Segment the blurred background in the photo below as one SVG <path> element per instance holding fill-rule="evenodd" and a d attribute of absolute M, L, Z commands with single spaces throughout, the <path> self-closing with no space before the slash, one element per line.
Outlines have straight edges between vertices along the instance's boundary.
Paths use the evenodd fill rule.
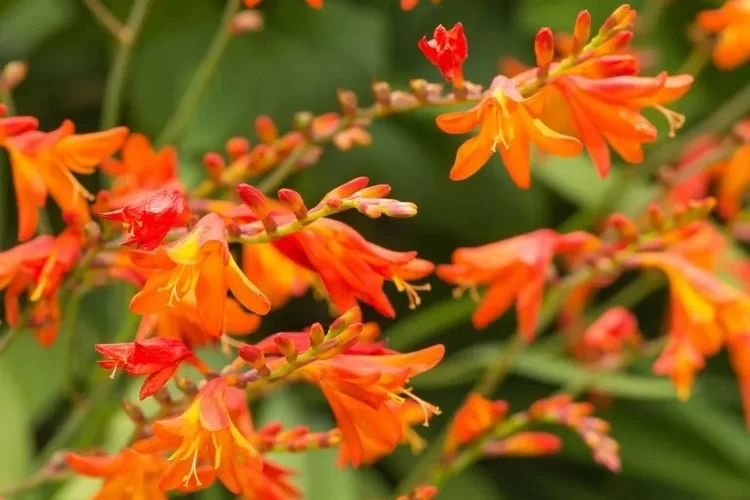
<path fill-rule="evenodd" d="M 464 23 L 470 52 L 464 70 L 468 80 L 488 85 L 504 56 L 533 62 L 533 37 L 540 26 L 569 31 L 579 10 L 590 9 L 597 27 L 620 0 L 444 0 L 437 5 L 425 0 L 412 12 L 401 12 L 397 0 L 327 0 L 323 10 L 313 11 L 301 0 L 265 0 L 260 9 L 265 18 L 264 30 L 233 39 L 203 97 L 188 129 L 178 144 L 181 173 L 192 186 L 204 176 L 200 157 L 208 151 L 220 151 L 230 136 L 252 137 L 255 116 L 268 113 L 286 131 L 296 110 L 336 111 L 336 88 L 353 89 L 366 105 L 373 81 L 389 81 L 394 88 L 406 88 L 410 77 L 438 81 L 439 75 L 416 48 L 417 40 L 440 24 Z M 669 382 L 650 376 L 650 364 L 636 365 L 629 373 L 615 376 L 609 387 L 616 399 L 600 410 L 622 447 L 623 472 L 616 476 L 596 466 L 575 436 L 566 434 L 564 453 L 556 457 L 486 461 L 446 483 L 439 500 L 661 498 L 733 500 L 750 499 L 750 436 L 743 425 L 736 383 L 722 354 L 701 374 L 690 403 L 677 403 Z M 536 166 L 533 189 L 523 192 L 514 187 L 497 159 L 467 182 L 449 182 L 447 173 L 462 138 L 441 134 L 434 125 L 435 109 L 382 120 L 372 125 L 373 146 L 344 153 L 328 147 L 319 164 L 293 177 L 288 183 L 311 201 L 342 182 L 361 175 L 393 186 L 393 197 L 417 203 L 420 216 L 407 220 L 368 220 L 356 214 L 341 216 L 374 242 L 398 250 L 418 249 L 420 256 L 438 263 L 449 261 L 451 250 L 498 240 L 542 227 L 555 227 L 578 208 L 596 207 L 602 193 L 619 177 L 600 183 L 587 157 L 568 160 L 549 159 Z M 87 402 L 73 399 L 62 374 L 72 369 L 80 391 L 99 386 L 92 343 L 109 341 L 128 317 L 116 288 L 87 296 L 79 323 L 65 328 L 54 347 L 44 351 L 28 334 L 0 359 L 0 488 L 18 482 L 38 468 L 55 448 L 118 447 L 129 434 L 129 423 L 120 410 L 119 398 L 137 399 L 125 376 Z M 54 128 L 67 117 L 83 132 L 98 128 L 104 84 L 114 49 L 112 41 L 79 0 L 0 0 L 0 62 L 27 60 L 31 72 L 15 94 L 18 113 L 39 116 L 44 130 Z M 153 138 L 171 115 L 218 25 L 223 0 L 155 0 L 135 49 L 127 84 L 122 123 Z M 400 316 L 390 323 L 366 308 L 366 318 L 379 321 L 392 347 L 407 350 L 442 342 L 449 348 L 444 364 L 413 383 L 422 396 L 444 410 L 429 429 L 418 429 L 428 439 L 436 434 L 514 326 L 511 314 L 480 333 L 470 327 L 471 301 L 452 299 L 449 287 L 432 278 L 433 288 L 418 311 L 408 311 L 406 296 L 392 294 Z M 406 448 L 368 470 L 336 469 L 334 450 L 274 457 L 280 462 L 300 471 L 296 481 L 311 500 L 352 500 L 386 498 L 420 463 Z M 697 11 L 722 3 L 694 0 L 632 2 L 644 22 L 633 46 L 647 50 L 655 65 L 646 74 L 678 71 L 692 49 L 686 33 Z M 524 353 L 496 397 L 508 400 L 514 410 L 575 381 L 581 370 L 559 355 L 560 345 L 549 331 L 544 340 Z M 259 423 L 305 424 L 319 431 L 334 426 L 322 396 L 305 386 L 279 390 L 253 410 Z M 750 80 L 748 66 L 727 74 L 708 67 L 676 109 L 687 115 L 689 129 Z M 327 306 L 308 295 L 269 317 L 255 338 L 280 330 L 299 330 L 315 321 L 329 321 Z M 16 219 L 7 158 L 0 158 L 0 242 L 4 250 L 15 243 Z M 99 482 L 77 478 L 42 488 L 16 498 L 48 500 L 88 499 Z M 661 334 L 665 300 L 662 290 L 636 308 L 646 336 Z M 219 485 L 192 497 L 204 500 L 231 498 Z M 105 1 L 122 20 L 131 0 Z M 650 115 L 666 139 L 666 124 L 657 114 Z M 53 225 L 60 217 L 49 207 Z"/>

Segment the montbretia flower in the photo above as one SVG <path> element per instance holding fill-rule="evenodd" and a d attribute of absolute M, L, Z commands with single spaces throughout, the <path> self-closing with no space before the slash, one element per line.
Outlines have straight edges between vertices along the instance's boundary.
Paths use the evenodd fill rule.
<path fill-rule="evenodd" d="M 442 359 L 445 350 L 442 345 L 436 345 L 422 350 L 403 354 L 388 350 L 371 351 L 365 355 L 351 349 L 328 359 L 318 360 L 300 368 L 294 376 L 319 386 L 330 405 L 342 434 L 343 441 L 339 464 L 350 463 L 356 467 L 390 452 L 406 439 L 404 419 L 408 415 L 398 410 L 400 406 L 411 400 L 417 403 L 422 414 L 422 422 L 426 425 L 432 416 L 439 413 L 439 409 L 415 396 L 407 386 L 408 380 L 432 368 Z M 287 338 L 292 341 L 301 337 Z"/>
<path fill-rule="evenodd" d="M 145 250 L 153 250 L 160 244 L 168 232 L 173 228 L 182 224 L 186 213 L 186 206 L 184 195 L 175 189 L 163 189 L 146 195 L 116 210 L 97 214 L 102 218 L 122 223 L 127 231 L 127 238 L 122 244 L 127 245 L 134 245 L 138 248 Z"/>
<path fill-rule="evenodd" d="M 728 0 L 720 8 L 703 11 L 698 14 L 697 21 L 699 26 L 708 33 L 718 33 L 718 39 L 713 50 L 713 61 L 718 68 L 727 70 L 739 67 L 750 59 L 750 0 Z"/>
<path fill-rule="evenodd" d="M 462 112 L 451 112 L 438 116 L 437 125 L 442 131 L 452 134 L 467 134 L 479 125 L 479 135 L 467 140 L 458 150 L 450 175 L 451 180 L 463 180 L 473 175 L 486 163 L 495 152 L 499 153 L 507 170 L 515 184 L 524 189 L 528 188 L 531 182 L 530 169 L 530 148 L 533 143 L 543 151 L 558 156 L 577 156 L 582 150 L 582 145 L 578 139 L 555 132 L 540 119 L 544 104 L 541 94 L 525 98 L 516 87 L 513 81 L 503 76 L 497 76 L 491 85 L 491 94 L 470 110 Z"/>
<path fill-rule="evenodd" d="M 167 495 L 159 487 L 159 482 L 161 475 L 167 467 L 167 462 L 157 455 L 139 453 L 131 448 L 127 448 L 118 454 L 109 456 L 81 455 L 71 452 L 65 453 L 65 459 L 70 468 L 84 476 L 104 479 L 104 483 L 98 492 L 93 496 L 91 500 L 167 500 Z"/>
<path fill-rule="evenodd" d="M 124 142 L 119 160 L 110 159 L 102 163 L 102 170 L 113 177 L 111 192 L 111 197 L 108 201 L 111 209 L 118 209 L 153 191 L 168 188 L 184 193 L 185 188 L 178 176 L 178 160 L 175 148 L 167 146 L 158 151 L 154 151 L 148 138 L 140 134 L 131 134 Z"/>
<path fill-rule="evenodd" d="M 439 278 L 459 287 L 459 292 L 482 285 L 489 286 L 472 318 L 474 326 L 481 329 L 486 327 L 498 318 L 516 301 L 518 329 L 527 341 L 531 341 L 536 334 L 539 313 L 543 297 L 545 283 L 551 270 L 559 239 L 558 233 L 549 229 L 542 229 L 527 234 L 473 248 L 460 248 L 454 251 L 451 264 L 439 265 L 436 272 Z"/>
<path fill-rule="evenodd" d="M 438 25 L 434 31 L 433 38 L 429 40 L 424 36 L 418 43 L 418 47 L 423 53 L 440 71 L 447 82 L 453 82 L 456 87 L 461 87 L 463 83 L 463 77 L 462 66 L 468 55 L 467 41 L 464 33 L 462 24 L 458 22 L 449 30 L 442 25 Z"/>
<path fill-rule="evenodd" d="M 186 296 L 179 302 L 156 313 L 144 316 L 139 326 L 136 336 L 136 340 L 142 340 L 152 336 L 181 341 L 193 348 L 216 344 L 218 339 L 204 330 L 200 320 L 199 312 L 194 293 Z M 240 336 L 252 334 L 260 325 L 261 320 L 259 316 L 248 312 L 235 300 L 228 298 L 225 304 L 224 313 L 223 330 L 225 334 L 232 336 Z"/>
<path fill-rule="evenodd" d="M 153 425 L 154 437 L 135 442 L 134 448 L 143 453 L 174 452 L 168 458 L 169 464 L 160 479 L 161 490 L 172 490 L 182 487 L 196 489 L 209 487 L 217 477 L 232 493 L 239 494 L 242 490 L 241 477 L 247 467 L 259 472 L 263 469 L 262 459 L 231 419 L 226 399 L 228 387 L 221 377 L 208 382 L 199 392 L 187 410 L 178 417 L 165 420 L 157 420 Z"/>
<path fill-rule="evenodd" d="M 684 116 L 662 106 L 680 98 L 688 91 L 694 78 L 687 74 L 672 76 L 662 73 L 655 77 L 623 75 L 605 77 L 591 76 L 582 71 L 580 73 L 560 77 L 554 80 L 550 87 L 562 94 L 567 109 L 564 113 L 570 117 L 575 130 L 574 135 L 579 138 L 587 150 L 601 177 L 608 175 L 611 163 L 609 147 L 613 148 L 628 163 L 642 163 L 643 156 L 642 144 L 657 140 L 657 129 L 640 113 L 643 108 L 655 108 L 667 117 L 671 136 L 684 124 Z"/>
<path fill-rule="evenodd" d="M 127 128 L 119 127 L 100 132 L 87 134 L 75 134 L 75 128 L 72 122 L 66 120 L 58 129 L 47 133 L 35 130 L 30 130 L 20 134 L 7 137 L 1 144 L 9 153 L 19 213 L 19 240 L 24 241 L 33 236 L 37 226 L 38 210 L 44 207 L 48 194 L 75 223 L 80 225 L 88 221 L 90 217 L 86 200 L 94 198 L 77 180 L 73 174 L 91 174 L 98 165 L 117 151 L 122 145 L 128 132 Z"/>
<path fill-rule="evenodd" d="M 562 448 L 562 439 L 552 434 L 545 432 L 519 432 L 501 440 L 489 441 L 482 446 L 482 451 L 484 455 L 493 457 L 502 456 L 531 457 L 557 454 Z"/>
<path fill-rule="evenodd" d="M 641 253 L 631 259 L 634 265 L 658 269 L 666 274 L 670 284 L 671 310 L 669 340 L 665 349 L 654 365 L 655 373 L 670 375 L 681 399 L 688 399 L 696 372 L 703 368 L 705 357 L 715 355 L 725 343 L 728 347 L 732 364 L 739 378 L 748 425 L 750 425 L 750 371 L 745 363 L 750 353 L 750 296 L 720 281 L 712 275 L 691 264 L 681 256 L 668 253 Z"/>
<path fill-rule="evenodd" d="M 332 302 L 339 311 L 345 311 L 357 305 L 358 300 L 371 305 L 380 313 L 389 317 L 395 317 L 395 311 L 383 289 L 384 280 L 392 281 L 399 291 L 407 292 L 411 308 L 416 307 L 421 302 L 417 291 L 429 289 L 429 285 L 421 286 L 411 285 L 409 281 L 421 279 L 430 274 L 435 266 L 429 262 L 417 258 L 417 252 L 398 252 L 386 249 L 368 241 L 352 228 L 344 223 L 329 219 L 320 219 L 300 231 L 274 241 L 274 246 L 295 263 L 318 274 Z"/>
<path fill-rule="evenodd" d="M 38 340 L 44 346 L 52 345 L 59 331 L 61 316 L 58 293 L 64 279 L 78 261 L 83 242 L 81 233 L 77 228 L 68 227 L 57 238 L 47 235 L 43 235 L 0 253 L 0 290 L 6 289 L 4 300 L 6 321 L 13 327 L 21 323 L 21 315 L 19 302 L 21 294 L 26 292 L 32 308 L 28 326 L 34 329 Z"/>
<path fill-rule="evenodd" d="M 180 302 L 190 293 L 194 293 L 201 325 L 208 334 L 218 338 L 223 333 L 225 305 L 227 301 L 227 291 L 231 290 L 238 301 L 250 310 L 258 314 L 266 314 L 270 308 L 270 302 L 241 271 L 229 251 L 224 224 L 220 216 L 212 213 L 203 217 L 186 236 L 174 242 L 150 252 L 135 250 L 131 253 L 131 258 L 135 264 L 153 271 L 148 277 L 145 285 L 131 300 L 130 307 L 133 312 L 144 315 L 157 313 Z"/>
<path fill-rule="evenodd" d="M 717 197 L 718 201 L 717 212 L 726 219 L 732 219 L 738 214 L 750 189 L 750 153 L 750 141 L 738 146 L 731 154 L 729 158 L 721 162 L 713 167 L 715 173 L 718 177 Z"/>
<path fill-rule="evenodd" d="M 169 380 L 175 373 L 182 362 L 187 362 L 206 369 L 186 345 L 176 340 L 161 338 L 154 338 L 145 340 L 125 343 L 103 344 L 94 345 L 95 350 L 108 359 L 97 361 L 103 368 L 112 370 L 112 378 L 119 367 L 130 375 L 148 375 L 139 393 L 141 400 L 158 392 Z"/>
<path fill-rule="evenodd" d="M 279 308 L 286 304 L 290 298 L 303 295 L 308 289 L 313 281 L 314 276 L 313 272 L 299 265 L 281 253 L 273 244 L 267 243 L 243 245 L 242 254 L 242 269 L 245 274 L 266 296 L 274 308 Z"/>
<path fill-rule="evenodd" d="M 630 311 L 623 307 L 614 307 L 607 310 L 584 331 L 581 341 L 584 347 L 603 355 L 610 354 L 619 354 L 628 346 L 638 346 L 642 341 L 638 326 L 637 318 Z"/>
<path fill-rule="evenodd" d="M 509 409 L 508 403 L 504 401 L 491 401 L 476 393 L 472 393 L 460 409 L 456 413 L 451 424 L 445 443 L 444 449 L 445 453 L 453 453 L 461 447 L 481 436 L 504 419 Z"/>
<path fill-rule="evenodd" d="M 712 179 L 716 171 L 722 167 L 718 161 L 707 168 L 702 168 L 691 175 L 686 176 L 671 186 L 666 196 L 671 205 L 686 205 L 689 201 L 703 199 L 708 194 Z M 689 171 L 697 165 L 701 164 L 715 154 L 721 147 L 720 141 L 715 137 L 708 135 L 699 137 L 688 144 L 676 161 L 670 168 L 670 174 L 676 177 L 682 176 L 685 171 Z"/>

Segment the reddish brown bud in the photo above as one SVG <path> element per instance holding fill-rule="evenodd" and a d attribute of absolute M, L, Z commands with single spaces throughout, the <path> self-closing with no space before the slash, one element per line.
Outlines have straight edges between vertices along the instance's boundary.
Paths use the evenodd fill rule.
<path fill-rule="evenodd" d="M 229 26 L 229 31 L 234 35 L 239 35 L 248 33 L 261 31 L 264 25 L 264 19 L 262 13 L 256 10 L 243 10 L 234 15 Z"/>
<path fill-rule="evenodd" d="M 270 145 L 278 138 L 278 130 L 272 119 L 266 115 L 261 115 L 256 118 L 255 125 L 256 134 L 262 143 Z"/>
<path fill-rule="evenodd" d="M 358 108 L 358 99 L 356 95 L 353 91 L 344 89 L 337 89 L 337 98 L 343 115 L 350 117 L 356 115 Z"/>
<path fill-rule="evenodd" d="M 309 332 L 308 331 L 312 348 L 313 347 L 318 347 L 323 341 L 325 336 L 325 332 L 323 326 L 319 323 L 315 323 L 310 327 Z"/>
<path fill-rule="evenodd" d="M 579 13 L 575 22 L 572 38 L 572 46 L 571 51 L 574 55 L 580 53 L 589 40 L 592 20 L 589 11 L 585 10 Z"/>
<path fill-rule="evenodd" d="M 549 66 L 552 62 L 554 57 L 554 36 L 551 29 L 546 27 L 539 30 L 535 39 L 535 46 L 534 46 L 537 65 L 538 65 L 540 73 L 546 74 Z"/>
<path fill-rule="evenodd" d="M 240 357 L 245 361 L 252 366 L 257 369 L 266 365 L 265 355 L 261 349 L 255 346 L 249 345 L 244 345 L 239 348 L 238 353 Z"/>
<path fill-rule="evenodd" d="M 274 336 L 274 341 L 277 347 L 282 354 L 290 361 L 296 361 L 298 354 L 295 343 L 289 336 L 282 333 L 280 333 Z"/>
<path fill-rule="evenodd" d="M 225 148 L 229 156 L 234 160 L 247 154 L 250 150 L 250 142 L 245 138 L 239 137 L 235 137 L 229 139 L 226 144 Z"/>
<path fill-rule="evenodd" d="M 204 155 L 203 159 L 203 163 L 210 177 L 214 180 L 218 180 L 226 165 L 223 158 L 218 154 L 214 152 L 209 152 Z"/>
<path fill-rule="evenodd" d="M 236 189 L 238 195 L 245 205 L 252 209 L 261 220 L 265 229 L 269 233 L 274 233 L 277 227 L 275 220 L 271 217 L 270 206 L 264 194 L 258 189 L 245 183 L 240 183 Z"/>
<path fill-rule="evenodd" d="M 295 216 L 298 220 L 305 220 L 308 214 L 308 210 L 301 195 L 297 191 L 286 188 L 282 188 L 277 193 L 280 201 L 294 212 Z"/>
<path fill-rule="evenodd" d="M 413 96 L 417 98 L 419 102 L 426 102 L 428 95 L 428 82 L 423 79 L 414 79 L 409 82 L 411 92 Z"/>
<path fill-rule="evenodd" d="M 386 82 L 375 82 L 372 86 L 372 90 L 374 99 L 376 103 L 387 107 L 391 105 L 391 86 Z"/>

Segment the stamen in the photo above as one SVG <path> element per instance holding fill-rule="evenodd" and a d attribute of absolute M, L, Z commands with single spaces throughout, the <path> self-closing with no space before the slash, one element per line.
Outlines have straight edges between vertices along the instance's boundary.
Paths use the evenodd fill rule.
<path fill-rule="evenodd" d="M 393 281 L 396 286 L 398 291 L 406 293 L 409 301 L 409 308 L 413 310 L 417 308 L 421 303 L 421 298 L 417 292 L 420 291 L 431 291 L 431 284 L 413 285 L 397 276 L 393 276 Z"/>
<path fill-rule="evenodd" d="M 34 289 L 28 299 L 32 302 L 38 301 L 49 281 L 49 276 L 57 260 L 58 253 L 57 248 L 50 253 L 40 272 L 37 286 Z"/>
<path fill-rule="evenodd" d="M 427 441 L 420 436 L 417 432 L 410 428 L 407 428 L 405 434 L 405 439 L 411 450 L 414 455 L 418 454 L 427 446 Z"/>
<path fill-rule="evenodd" d="M 684 125 L 686 120 L 684 115 L 664 107 L 665 106 L 657 105 L 653 107 L 660 112 L 666 117 L 669 127 L 669 132 L 668 134 L 670 138 L 674 138 L 676 135 L 676 131 Z"/>
<path fill-rule="evenodd" d="M 217 442 L 215 433 L 211 434 L 213 444 L 215 449 L 214 465 L 214 469 L 218 469 L 221 463 L 221 447 Z"/>
<path fill-rule="evenodd" d="M 406 395 L 411 399 L 418 403 L 423 412 L 424 418 L 423 427 L 429 427 L 429 418 L 434 415 L 440 415 L 441 413 L 440 409 L 436 406 L 429 403 L 423 400 L 412 393 L 410 389 L 405 388 L 401 388 L 401 393 Z"/>
<path fill-rule="evenodd" d="M 116 375 L 117 370 L 119 366 L 119 362 L 117 362 L 114 366 L 112 371 L 109 377 L 110 379 L 114 380 Z"/>
<path fill-rule="evenodd" d="M 461 298 L 464 294 L 464 293 L 468 292 L 473 302 L 478 303 L 481 299 L 479 292 L 476 285 L 462 285 L 457 287 L 452 290 L 452 296 L 456 299 Z"/>

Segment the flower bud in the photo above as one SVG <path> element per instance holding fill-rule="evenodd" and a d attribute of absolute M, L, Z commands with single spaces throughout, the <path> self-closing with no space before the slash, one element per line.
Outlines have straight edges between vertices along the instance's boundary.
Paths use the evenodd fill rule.
<path fill-rule="evenodd" d="M 325 200 L 330 197 L 347 198 L 357 193 L 368 185 L 369 181 L 368 177 L 360 176 L 338 186 L 326 194 L 322 199 Z"/>
<path fill-rule="evenodd" d="M 302 133 L 305 137 L 310 138 L 312 131 L 313 114 L 307 111 L 302 111 L 295 113 L 293 119 L 293 125 L 295 129 Z"/>
<path fill-rule="evenodd" d="M 256 118 L 255 125 L 255 130 L 258 137 L 262 143 L 269 145 L 276 141 L 278 137 L 278 130 L 272 119 L 266 115 L 261 115 Z"/>
<path fill-rule="evenodd" d="M 318 347 L 323 341 L 325 336 L 325 332 L 323 326 L 319 323 L 315 323 L 310 327 L 309 332 L 310 342 L 312 347 Z"/>
<path fill-rule="evenodd" d="M 122 401 L 122 406 L 124 410 L 130 419 L 137 425 L 142 425 L 146 423 L 146 418 L 139 406 L 131 402 L 127 401 Z"/>
<path fill-rule="evenodd" d="M 382 106 L 389 107 L 391 104 L 391 86 L 386 82 L 375 82 L 372 86 L 373 97 L 376 103 L 380 104 Z"/>
<path fill-rule="evenodd" d="M 382 216 L 382 211 L 380 205 L 376 202 L 372 202 L 368 200 L 365 200 L 357 204 L 357 210 L 362 214 L 372 219 L 376 219 Z"/>
<path fill-rule="evenodd" d="M 562 441 L 558 436 L 545 432 L 522 432 L 509 437 L 500 441 L 493 441 L 487 443 L 481 448 L 485 455 L 490 456 L 534 456 L 549 455 L 557 453 L 562 449 Z"/>
<path fill-rule="evenodd" d="M 356 95 L 353 91 L 344 89 L 337 89 L 337 99 L 343 115 L 349 117 L 356 115 L 358 108 L 358 99 Z"/>
<path fill-rule="evenodd" d="M 214 152 L 209 152 L 204 155 L 203 159 L 203 163 L 210 178 L 215 181 L 218 181 L 220 177 L 226 166 L 223 158 L 218 154 Z"/>
<path fill-rule="evenodd" d="M 330 338 L 336 337 L 344 331 L 348 327 L 353 324 L 361 321 L 361 310 L 357 307 L 353 307 L 339 317 L 330 325 L 327 337 Z"/>
<path fill-rule="evenodd" d="M 266 365 L 265 355 L 261 349 L 255 346 L 249 345 L 244 345 L 239 348 L 238 353 L 241 358 L 256 369 L 260 369 Z"/>
<path fill-rule="evenodd" d="M 428 82 L 423 79 L 414 79 L 410 80 L 409 84 L 412 95 L 417 98 L 419 102 L 425 102 L 427 99 L 427 90 Z"/>
<path fill-rule="evenodd" d="M 576 55 L 581 52 L 585 45 L 587 44 L 590 37 L 591 25 L 592 21 L 591 16 L 588 10 L 584 10 L 579 13 L 575 22 L 572 38 L 572 45 L 571 50 L 572 54 Z"/>
<path fill-rule="evenodd" d="M 554 36 L 552 30 L 549 28 L 541 28 L 536 36 L 534 47 L 537 65 L 539 70 L 540 76 L 546 76 L 549 66 L 552 62 L 554 57 Z"/>
<path fill-rule="evenodd" d="M 277 193 L 280 201 L 294 212 L 295 216 L 298 220 L 305 220 L 308 214 L 308 210 L 300 194 L 294 190 L 286 188 L 282 188 Z"/>
<path fill-rule="evenodd" d="M 389 217 L 402 218 L 409 218 L 417 215 L 418 210 L 416 204 L 409 202 L 403 202 L 395 200 L 385 203 L 381 203 L 380 207 L 383 213 Z"/>
<path fill-rule="evenodd" d="M 262 31 L 264 24 L 264 19 L 262 13 L 256 10 L 243 10 L 234 15 L 230 23 L 229 28 L 230 33 L 234 35 L 239 35 L 247 33 Z"/>
<path fill-rule="evenodd" d="M 377 185 L 369 186 L 358 191 L 357 194 L 364 198 L 383 198 L 388 195 L 391 191 L 391 186 L 386 184 L 379 184 Z"/>
<path fill-rule="evenodd" d="M 298 356 L 297 348 L 293 340 L 289 336 L 282 333 L 274 335 L 274 341 L 276 345 L 279 350 L 288 360 L 292 362 L 296 360 Z"/>
<path fill-rule="evenodd" d="M 228 140 L 225 146 L 225 148 L 229 156 L 234 160 L 245 155 L 249 152 L 250 148 L 250 142 L 246 138 L 240 137 L 233 137 Z"/>
<path fill-rule="evenodd" d="M 25 80 L 28 72 L 28 66 L 26 63 L 19 61 L 11 61 L 5 65 L 0 76 L 0 86 L 4 90 L 9 92 L 12 91 Z"/>

